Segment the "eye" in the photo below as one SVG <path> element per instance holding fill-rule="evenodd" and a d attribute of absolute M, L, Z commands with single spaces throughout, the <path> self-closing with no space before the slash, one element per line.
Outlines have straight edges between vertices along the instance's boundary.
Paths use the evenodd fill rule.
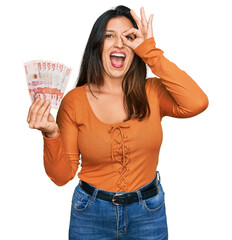
<path fill-rule="evenodd" d="M 135 38 L 136 37 L 132 35 L 128 35 L 125 37 L 129 40 L 134 40 Z"/>
<path fill-rule="evenodd" d="M 105 38 L 113 38 L 113 35 L 111 34 L 107 34 L 106 33 Z"/>

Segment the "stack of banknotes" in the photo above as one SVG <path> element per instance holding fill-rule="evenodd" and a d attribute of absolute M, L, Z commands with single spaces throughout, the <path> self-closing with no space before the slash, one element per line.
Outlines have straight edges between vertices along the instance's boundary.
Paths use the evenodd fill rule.
<path fill-rule="evenodd" d="M 53 108 L 58 108 L 64 94 L 72 69 L 68 67 L 61 63 L 51 61 L 41 60 L 34 60 L 24 63 L 28 88 L 32 103 L 37 97 L 48 99 L 50 100 L 51 106 Z"/>

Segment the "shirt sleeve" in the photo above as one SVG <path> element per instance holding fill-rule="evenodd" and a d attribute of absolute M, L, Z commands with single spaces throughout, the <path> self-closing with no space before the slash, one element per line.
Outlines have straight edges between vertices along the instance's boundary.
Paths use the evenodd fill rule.
<path fill-rule="evenodd" d="M 206 95 L 202 90 L 190 76 L 184 71 L 179 68 L 173 63 L 166 58 L 163 54 L 164 52 L 160 49 L 155 47 L 156 44 L 153 37 L 148 39 L 147 39 L 135 49 L 135 53 L 142 58 L 143 61 L 148 64 L 148 65 L 152 71 L 158 78 L 149 79 L 151 82 L 151 87 L 153 85 L 157 87 L 160 110 L 161 117 L 165 116 L 169 116 L 182 118 L 195 116 L 203 111 L 207 108 L 208 104 L 208 99 Z"/>
<path fill-rule="evenodd" d="M 78 128 L 77 124 L 75 120 L 75 110 L 69 99 L 65 96 L 62 101 L 58 112 L 56 121 L 59 127 L 59 131 L 58 135 L 54 138 L 47 138 L 43 132 L 44 146 L 44 164 L 45 170 L 50 179 L 57 185 L 60 186 L 65 185 L 69 181 L 74 178 L 78 169 L 80 157 L 79 158 L 78 141 L 77 143 L 78 135 Z"/>

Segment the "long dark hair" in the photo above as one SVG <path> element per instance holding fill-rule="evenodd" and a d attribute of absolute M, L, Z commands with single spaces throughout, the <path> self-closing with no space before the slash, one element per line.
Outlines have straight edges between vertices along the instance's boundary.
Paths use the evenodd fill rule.
<path fill-rule="evenodd" d="M 138 29 L 137 25 L 130 13 L 130 9 L 124 6 L 120 5 L 114 9 L 109 10 L 102 14 L 96 21 L 91 31 L 83 56 L 77 83 L 76 87 L 84 85 L 86 83 L 93 83 L 101 87 L 104 83 L 103 74 L 104 70 L 102 62 L 102 53 L 103 45 L 105 37 L 106 26 L 110 19 L 123 16 L 129 19 L 132 23 L 134 27 Z M 135 54 L 131 65 L 122 82 L 122 88 L 124 92 L 124 107 L 127 113 L 127 119 L 123 120 L 126 121 L 132 118 L 136 118 L 141 121 L 148 115 L 150 115 L 150 109 L 146 94 L 145 88 L 147 71 L 146 65 L 139 56 Z"/>

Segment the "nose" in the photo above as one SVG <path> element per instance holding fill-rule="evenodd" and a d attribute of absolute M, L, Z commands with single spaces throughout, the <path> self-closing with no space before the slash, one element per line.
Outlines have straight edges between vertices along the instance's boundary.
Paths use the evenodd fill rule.
<path fill-rule="evenodd" d="M 121 37 L 117 37 L 116 36 L 115 41 L 114 43 L 115 47 L 122 48 L 124 45 Z"/>

